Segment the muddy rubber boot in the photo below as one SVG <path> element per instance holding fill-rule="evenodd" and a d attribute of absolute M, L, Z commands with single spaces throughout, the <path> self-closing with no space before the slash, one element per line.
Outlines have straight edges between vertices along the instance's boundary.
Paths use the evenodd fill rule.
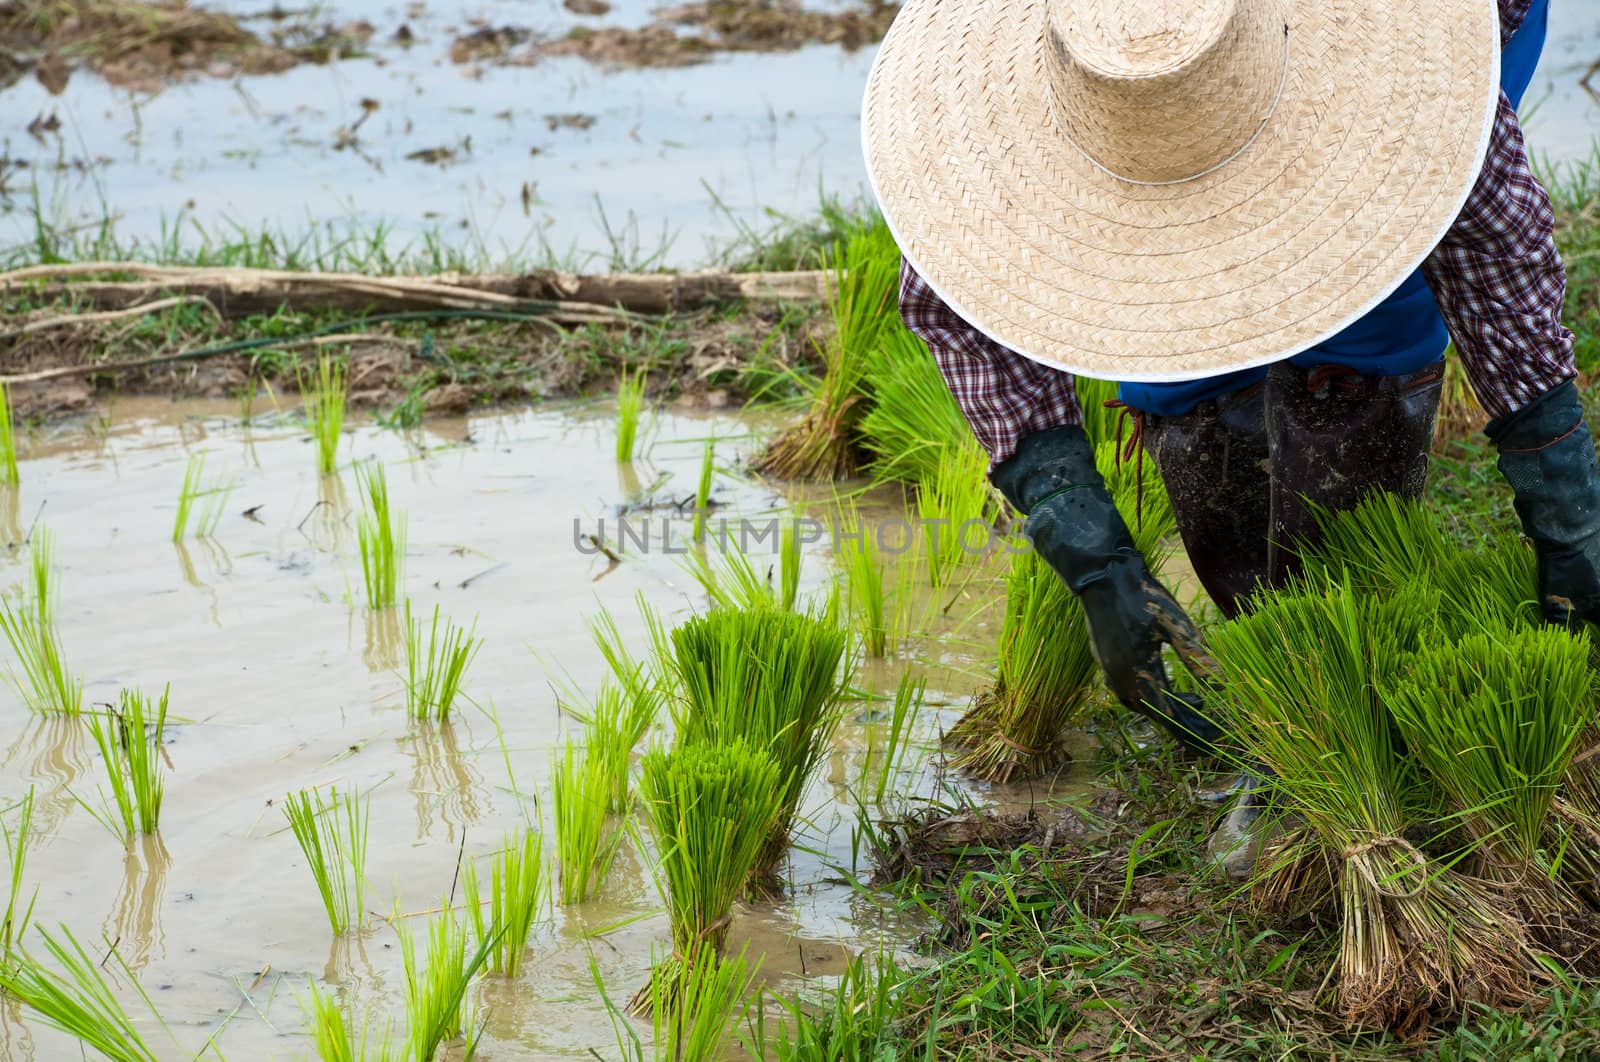
<path fill-rule="evenodd" d="M 1280 586 L 1300 569 L 1295 543 L 1316 540 L 1318 529 L 1306 499 L 1333 511 L 1351 510 L 1372 490 L 1386 490 L 1410 499 L 1419 498 L 1426 483 L 1427 464 L 1443 382 L 1443 360 L 1414 373 L 1395 377 L 1364 376 L 1343 366 L 1321 366 L 1306 370 L 1282 362 L 1271 367 L 1265 382 L 1265 420 L 1270 463 L 1270 520 L 1268 562 L 1270 585 Z"/>
<path fill-rule="evenodd" d="M 1262 383 L 1202 404 L 1182 416 L 1147 416 L 1144 431 L 1144 443 L 1160 469 L 1184 547 L 1195 573 L 1214 602 L 1229 619 L 1237 616 L 1249 594 L 1268 577 L 1268 536 L 1270 513 L 1268 457 Z"/>

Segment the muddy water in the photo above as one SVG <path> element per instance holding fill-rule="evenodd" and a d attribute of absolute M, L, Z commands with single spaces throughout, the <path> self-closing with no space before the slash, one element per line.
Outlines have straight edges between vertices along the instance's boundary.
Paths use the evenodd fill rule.
<path fill-rule="evenodd" d="M 36 842 L 26 879 L 40 888 L 36 918 L 48 927 L 64 921 L 92 952 L 114 939 L 182 1044 L 161 1054 L 188 1058 L 212 1037 L 231 1058 L 308 1057 L 302 1001 L 312 978 L 397 1021 L 403 1010 L 398 938 L 381 915 L 429 911 L 450 891 L 459 855 L 480 860 L 546 796 L 550 749 L 575 729 L 561 714 L 557 689 L 594 690 L 604 670 L 583 623 L 608 607 L 636 652 L 647 645 L 636 593 L 676 621 L 705 602 L 677 555 L 632 550 L 618 568 L 574 548 L 574 519 L 589 530 L 646 484 L 665 502 L 692 493 L 706 435 L 720 439 L 716 498 L 727 518 L 789 512 L 790 500 L 736 474 L 735 460 L 754 445 L 750 420 L 658 415 L 646 459 L 619 473 L 609 417 L 595 410 L 525 412 L 434 423 L 408 437 L 365 426 L 347 434 L 343 457 L 383 460 L 395 505 L 410 515 L 404 586 L 416 607 L 476 621 L 485 641 L 465 685 L 477 704 L 444 728 L 410 725 L 403 708 L 395 627 L 360 607 L 361 576 L 353 534 L 354 477 L 347 467 L 334 487 L 315 476 L 310 439 L 289 417 L 266 415 L 244 429 L 234 405 L 119 399 L 107 423 L 61 428 L 26 451 L 21 492 L 0 510 L 0 539 L 12 542 L 37 521 L 57 536 L 61 637 L 91 701 L 110 701 L 121 687 L 171 688 L 166 802 L 159 836 L 125 847 L 74 801 L 99 802 L 101 764 L 81 725 L 31 716 L 11 689 L 0 693 L 6 736 L 0 752 L 0 796 L 7 804 L 36 787 Z M 615 1056 L 588 968 L 591 954 L 616 998 L 643 985 L 652 949 L 665 941 L 665 922 L 641 855 L 629 841 L 599 900 L 563 910 L 536 932 L 527 971 L 515 981 L 485 980 L 476 991 L 487 1021 L 486 1058 Z M 783 988 L 839 969 L 850 952 L 907 945 L 918 928 L 843 885 L 839 868 L 852 866 L 852 796 L 884 725 L 864 702 L 855 704 L 803 806 L 811 822 L 789 867 L 790 899 L 739 911 L 733 937 L 766 957 L 765 976 Z M 887 690 L 910 665 L 929 677 L 929 697 L 912 756 L 890 792 L 929 793 L 933 775 L 926 749 L 990 666 L 997 587 L 983 568 L 962 586 L 939 591 L 919 642 L 898 662 L 861 668 L 857 685 Z M 279 806 L 286 792 L 334 783 L 371 792 L 370 926 L 337 946 Z M 216 536 L 177 547 L 169 540 L 177 491 L 191 453 L 206 453 L 208 474 L 237 481 Z M 12 1016 L 0 1023 L 7 1057 L 48 1059 L 69 1050 L 58 1035 Z M 803 587 L 816 592 L 834 575 L 825 541 L 807 548 Z M 0 552 L 0 584 L 21 583 L 27 551 Z M 1086 792 L 1076 773 L 1056 785 L 1063 800 Z M 654 513 L 667 521 L 680 549 L 688 519 Z M 491 705 L 504 730 L 504 753 L 487 710 Z M 867 506 L 879 515 L 896 511 L 879 497 Z"/>
<path fill-rule="evenodd" d="M 0 94 L 0 157 L 28 165 L 9 177 L 10 196 L 0 194 L 0 247 L 30 238 L 29 189 L 36 180 L 48 215 L 67 222 L 115 214 L 124 235 L 153 239 L 181 215 L 222 236 L 234 225 L 301 233 L 312 223 L 335 221 L 369 232 L 381 223 L 402 239 L 435 229 L 452 246 L 539 257 L 543 250 L 590 269 L 648 257 L 675 266 L 699 265 L 742 224 L 764 224 L 765 209 L 802 214 L 815 208 L 819 190 L 853 197 L 865 189 L 858 140 L 859 97 L 873 53 L 819 45 L 788 53 L 727 55 L 683 69 L 611 70 L 577 58 L 548 58 L 532 66 L 456 65 L 447 58 L 453 39 L 478 27 L 516 26 L 553 39 L 579 26 L 638 26 L 648 21 L 654 0 L 618 0 L 604 17 L 573 15 L 557 0 L 338 0 L 318 8 L 319 18 L 334 24 L 362 18 L 372 24 L 371 56 L 260 77 L 204 79 L 171 86 L 155 96 L 125 92 L 80 72 L 56 98 L 31 77 Z M 1584 89 L 1579 80 L 1600 55 L 1600 4 L 1561 1 L 1552 5 L 1549 44 L 1528 96 L 1531 145 L 1553 161 L 1587 156 L 1600 123 L 1600 74 Z M 582 114 L 594 119 L 589 128 L 548 127 L 551 114 Z M 225 0 L 213 5 L 243 16 L 261 14 L 260 0 Z M 363 99 L 379 104 L 347 145 L 339 135 L 361 119 Z M 25 128 L 54 113 L 60 130 L 31 137 Z M 451 160 L 426 163 L 406 156 L 446 148 Z M 404 48 L 391 40 L 403 23 L 417 42 Z M 257 16 L 246 24 L 265 34 L 274 24 Z M 193 243 L 200 238 L 184 223 L 179 236 Z"/>

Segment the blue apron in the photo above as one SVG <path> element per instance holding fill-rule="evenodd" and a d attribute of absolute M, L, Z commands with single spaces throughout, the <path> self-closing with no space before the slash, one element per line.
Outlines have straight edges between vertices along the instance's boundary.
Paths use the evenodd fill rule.
<path fill-rule="evenodd" d="M 1389 376 L 1408 375 L 1438 360 L 1448 342 L 1448 333 L 1437 305 L 1420 269 L 1412 274 L 1386 299 L 1358 321 L 1333 336 L 1289 359 L 1290 363 L 1303 368 L 1327 364 L 1345 365 L 1366 375 Z M 1196 380 L 1171 383 L 1120 383 L 1118 396 L 1126 405 L 1155 415 L 1174 416 L 1189 412 L 1196 404 L 1249 386 L 1265 378 L 1265 366 Z M 1501 87 L 1513 106 L 1518 105 L 1530 82 L 1545 42 L 1549 0 L 1536 0 L 1502 53 Z"/>

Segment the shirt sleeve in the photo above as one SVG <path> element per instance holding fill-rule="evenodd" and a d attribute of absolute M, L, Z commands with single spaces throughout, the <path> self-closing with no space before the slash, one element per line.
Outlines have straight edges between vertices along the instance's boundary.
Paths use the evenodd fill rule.
<path fill-rule="evenodd" d="M 1502 47 L 1507 43 L 1526 17 L 1535 0 L 1499 0 L 1498 5 Z"/>
<path fill-rule="evenodd" d="M 1554 220 L 1548 195 L 1533 173 L 1513 107 L 1501 93 L 1486 160 L 1462 212 L 1423 267 L 1478 400 L 1492 417 L 1512 413 L 1576 374 L 1572 335 L 1559 320 L 1567 281 L 1553 238 Z M 1500 8 L 1519 7 L 1525 12 L 1527 3 L 1505 2 Z"/>
<path fill-rule="evenodd" d="M 1030 360 L 983 335 L 952 310 L 910 265 L 902 258 L 899 301 L 901 315 L 908 329 L 926 343 L 950 392 L 994 466 L 1011 457 L 1022 437 L 1050 428 L 1081 423 L 1081 414 L 1071 374 Z"/>

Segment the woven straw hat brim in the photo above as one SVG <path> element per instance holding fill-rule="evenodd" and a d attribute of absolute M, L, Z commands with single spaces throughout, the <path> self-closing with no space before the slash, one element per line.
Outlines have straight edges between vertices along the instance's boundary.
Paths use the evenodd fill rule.
<path fill-rule="evenodd" d="M 954 309 L 987 336 L 1039 362 L 1092 377 L 1154 382 L 1193 379 L 1281 360 L 1333 335 L 1382 301 L 1427 257 L 1458 215 L 1482 165 L 1498 97 L 1500 31 L 1495 0 L 1289 0 L 1289 49 L 1280 97 L 1266 123 L 1243 151 L 1212 173 L 1174 185 L 1142 185 L 1120 180 L 1099 168 L 1059 132 L 1051 108 L 1042 44 L 1046 5 L 1040 0 L 907 0 L 881 46 L 868 81 L 863 107 L 863 146 L 874 193 L 907 260 Z"/>

